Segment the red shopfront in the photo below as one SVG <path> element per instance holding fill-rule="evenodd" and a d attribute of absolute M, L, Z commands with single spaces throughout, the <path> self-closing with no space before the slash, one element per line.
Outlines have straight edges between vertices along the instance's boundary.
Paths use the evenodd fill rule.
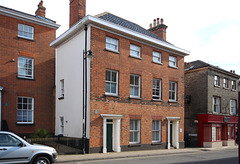
<path fill-rule="evenodd" d="M 236 129 L 238 121 L 238 117 L 236 116 L 212 115 L 214 114 L 197 114 L 198 124 L 198 143 L 199 147 L 216 147 L 229 146 L 233 146 L 237 143 L 235 143 L 236 139 Z"/>

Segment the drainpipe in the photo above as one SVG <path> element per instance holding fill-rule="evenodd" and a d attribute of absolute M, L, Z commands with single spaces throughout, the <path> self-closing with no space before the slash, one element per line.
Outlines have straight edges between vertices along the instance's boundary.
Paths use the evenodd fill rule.
<path fill-rule="evenodd" d="M 2 107 L 1 109 L 2 105 L 1 106 L 2 102 L 1 104 L 2 98 L 2 93 L 3 87 L 0 86 L 0 132 L 2 130 L 1 126 L 2 128 L 2 117 L 1 119 Z"/>

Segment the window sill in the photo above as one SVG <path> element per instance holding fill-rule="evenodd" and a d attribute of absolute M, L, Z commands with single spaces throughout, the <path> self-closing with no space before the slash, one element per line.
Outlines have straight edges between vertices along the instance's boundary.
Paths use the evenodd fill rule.
<path fill-rule="evenodd" d="M 34 78 L 30 78 L 21 76 L 17 76 L 17 79 L 30 80 L 36 80 Z"/>
<path fill-rule="evenodd" d="M 168 66 L 169 68 L 178 69 L 178 67 L 172 66 L 168 65 L 170 66 Z"/>
<path fill-rule="evenodd" d="M 64 97 L 60 97 L 57 99 L 61 100 L 65 98 Z"/>
<path fill-rule="evenodd" d="M 129 57 L 141 60 L 143 59 L 141 57 L 133 56 L 129 55 Z"/>
<path fill-rule="evenodd" d="M 160 99 L 152 99 L 152 101 L 162 102 L 164 100 Z"/>
<path fill-rule="evenodd" d="M 238 90 L 232 89 L 231 90 L 231 91 L 236 92 Z"/>
<path fill-rule="evenodd" d="M 115 53 L 120 54 L 120 53 L 121 52 L 110 49 L 106 48 L 103 50 Z"/>
<path fill-rule="evenodd" d="M 152 142 L 151 145 L 162 145 L 162 142 L 158 141 L 160 142 Z"/>
<path fill-rule="evenodd" d="M 17 36 L 18 39 L 22 39 L 32 41 L 34 41 L 34 39 L 23 37 L 21 36 Z"/>
<path fill-rule="evenodd" d="M 118 97 L 120 96 L 108 93 L 105 93 L 105 96 L 112 97 Z"/>
<path fill-rule="evenodd" d="M 217 85 L 216 85 L 213 86 L 219 88 L 221 87 Z"/>
<path fill-rule="evenodd" d="M 178 103 L 178 101 L 174 100 L 168 100 L 169 103 Z"/>
<path fill-rule="evenodd" d="M 130 147 L 140 147 L 142 145 L 139 143 L 131 143 L 127 146 Z"/>
<path fill-rule="evenodd" d="M 163 63 L 152 61 L 152 63 L 160 65 L 163 65 Z"/>
<path fill-rule="evenodd" d="M 223 87 L 224 90 L 228 90 L 230 88 Z"/>
<path fill-rule="evenodd" d="M 131 97 L 131 96 L 128 98 L 133 99 L 142 100 L 142 98 L 138 97 Z"/>
<path fill-rule="evenodd" d="M 22 123 L 23 122 L 17 122 L 16 125 L 27 125 L 31 126 L 32 125 L 36 125 L 33 123 L 24 123 L 26 122 Z"/>

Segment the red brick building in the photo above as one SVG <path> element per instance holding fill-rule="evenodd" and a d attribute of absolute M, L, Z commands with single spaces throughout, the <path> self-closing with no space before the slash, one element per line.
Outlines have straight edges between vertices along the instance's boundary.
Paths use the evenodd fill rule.
<path fill-rule="evenodd" d="M 54 133 L 54 98 L 55 66 L 55 53 L 54 48 L 50 47 L 49 44 L 55 37 L 56 30 L 59 26 L 53 21 L 45 17 L 45 8 L 42 1 L 39 2 L 36 15 L 32 15 L 1 6 L 0 7 L 0 55 L 0 93 L 1 91 L 0 102 L 1 105 L 0 110 L 0 130 L 8 130 L 20 134 L 27 134 L 32 133 L 39 128 L 48 130 L 50 133 Z"/>
<path fill-rule="evenodd" d="M 76 22 L 70 22 L 71 28 L 50 44 L 56 48 L 56 70 L 56 135 L 62 134 L 63 136 L 70 137 L 84 138 L 84 134 L 86 129 L 86 136 L 89 142 L 86 146 L 90 148 L 89 152 L 106 152 L 113 151 L 117 152 L 124 151 L 146 149 L 156 149 L 173 147 L 178 148 L 184 148 L 184 56 L 189 55 L 188 51 L 179 48 L 166 41 L 166 30 L 167 26 L 163 24 L 163 20 L 155 20 L 149 31 L 131 22 L 110 13 L 105 13 L 95 16 L 85 16 L 84 8 L 85 1 L 78 0 L 80 8 L 77 13 L 84 13 L 75 20 L 70 18 L 70 19 Z M 93 53 L 95 57 L 91 62 L 83 56 L 88 54 L 90 49 Z M 86 79 L 84 79 L 84 64 L 87 60 L 87 83 L 82 84 Z M 76 2 L 71 1 L 70 6 L 70 16 L 73 16 L 72 9 Z M 82 93 L 87 84 L 87 96 Z M 81 125 L 86 123 L 86 127 Z M 152 34 L 157 32 L 159 35 Z M 87 113 L 83 113 L 86 109 Z"/>

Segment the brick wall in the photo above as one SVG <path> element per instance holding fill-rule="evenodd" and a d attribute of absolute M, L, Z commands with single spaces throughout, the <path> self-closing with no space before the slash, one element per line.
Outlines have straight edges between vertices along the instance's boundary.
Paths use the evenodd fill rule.
<path fill-rule="evenodd" d="M 184 74 L 183 70 L 184 62 L 184 57 L 177 56 L 178 69 L 170 68 L 168 64 L 169 55 L 175 55 L 150 46 L 101 30 L 91 27 L 91 49 L 96 57 L 92 60 L 91 69 L 91 102 L 90 143 L 90 147 L 101 147 L 103 143 L 102 139 L 103 133 L 103 121 L 99 114 L 119 114 L 124 116 L 121 121 L 120 140 L 122 145 L 128 145 L 129 141 L 130 115 L 139 115 L 141 118 L 141 129 L 140 133 L 141 135 L 140 139 L 141 144 L 148 144 L 152 143 L 152 118 L 162 118 L 162 142 L 167 142 L 167 121 L 166 117 L 181 117 L 179 126 L 184 132 L 184 103 L 183 105 L 184 97 Z M 118 71 L 119 78 L 118 87 L 118 97 L 108 96 L 105 95 L 105 85 L 106 69 L 109 69 Z M 130 99 L 130 74 L 136 74 L 141 76 L 141 99 Z M 162 102 L 152 101 L 152 88 L 153 78 L 158 78 L 162 79 Z M 169 81 L 176 81 L 178 84 L 178 103 L 169 103 Z M 105 50 L 106 45 L 106 36 L 112 37 L 118 39 L 120 53 L 116 53 Z M 130 44 L 134 44 L 141 47 L 141 59 L 137 59 L 129 56 L 130 54 Z M 162 65 L 153 63 L 152 60 L 152 54 L 153 50 L 162 53 Z M 179 141 L 183 143 L 183 132 L 179 134 Z M 98 110 L 98 114 L 94 114 L 94 110 Z"/>
<path fill-rule="evenodd" d="M 53 95 L 55 62 L 54 49 L 49 47 L 50 42 L 55 39 L 55 34 L 56 30 L 42 26 L 16 19 L 1 15 L 0 16 L 0 37 L 1 35 L 0 44 L 0 85 L 4 87 L 2 98 L 2 120 L 6 120 L 10 131 L 17 133 L 31 133 L 39 128 L 46 129 L 53 134 L 54 131 L 54 100 Z M 17 125 L 17 96 L 32 97 L 34 98 L 34 124 L 28 125 Z M 34 79 L 30 80 L 17 78 L 18 72 L 18 56 L 30 57 L 34 59 Z M 34 27 L 34 41 L 23 39 L 18 37 L 18 23 L 28 25 Z M 12 61 L 13 58 L 15 62 Z"/>

